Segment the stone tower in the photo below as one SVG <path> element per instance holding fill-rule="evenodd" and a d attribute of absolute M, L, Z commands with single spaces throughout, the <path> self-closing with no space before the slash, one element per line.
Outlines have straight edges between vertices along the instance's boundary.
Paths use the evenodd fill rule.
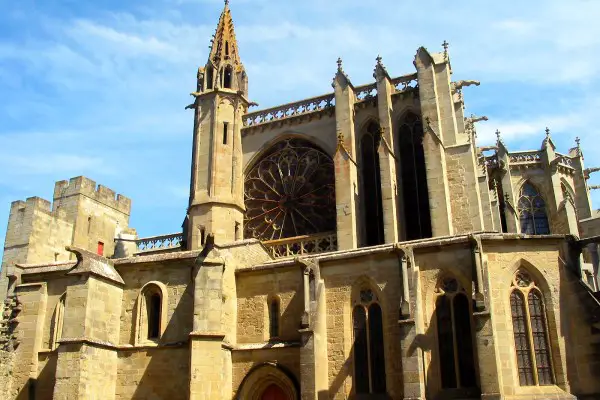
<path fill-rule="evenodd" d="M 243 195 L 243 180 L 241 136 L 242 118 L 248 107 L 247 96 L 248 92 L 247 77 L 240 58 L 228 1 L 226 1 L 211 46 L 209 58 L 204 68 L 198 68 L 197 91 L 191 94 L 196 98 L 192 106 L 195 111 L 190 193 L 188 213 L 184 225 L 187 242 L 187 248 L 191 250 L 201 248 L 208 234 L 214 235 L 215 243 L 227 243 L 242 238 L 242 228 L 244 208 Z"/>

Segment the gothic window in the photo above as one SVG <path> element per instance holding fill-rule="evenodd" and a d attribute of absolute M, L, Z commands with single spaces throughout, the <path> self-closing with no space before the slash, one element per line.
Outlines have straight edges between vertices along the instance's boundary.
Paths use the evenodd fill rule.
<path fill-rule="evenodd" d="M 367 126 L 366 131 L 363 135 L 361 141 L 361 172 L 363 191 L 363 212 L 365 231 L 366 236 L 364 242 L 366 246 L 376 245 L 384 243 L 383 215 L 381 189 L 380 165 L 378 151 L 381 138 L 380 128 L 378 124 L 374 122 L 370 122 Z"/>
<path fill-rule="evenodd" d="M 57 305 L 55 309 L 51 325 L 51 332 L 50 343 L 49 345 L 50 349 L 55 349 L 58 345 L 58 341 L 61 339 L 64 322 L 64 318 L 66 297 L 66 293 L 61 296 Z"/>
<path fill-rule="evenodd" d="M 460 287 L 457 280 L 453 278 L 444 278 L 438 288 L 439 295 L 436 300 L 436 314 L 441 383 L 443 389 L 460 388 L 472 388 L 476 386 L 474 358 L 472 335 L 470 306 L 466 291 Z"/>
<path fill-rule="evenodd" d="M 522 186 L 518 203 L 518 211 L 521 229 L 521 233 L 527 234 L 538 235 L 549 234 L 550 232 L 545 203 L 543 199 L 535 187 L 527 181 Z"/>
<path fill-rule="evenodd" d="M 223 87 L 225 88 L 232 89 L 232 85 L 233 69 L 231 65 L 227 65 L 224 69 L 223 83 Z"/>
<path fill-rule="evenodd" d="M 166 287 L 162 284 L 158 282 L 150 282 L 143 287 L 138 298 L 137 317 L 137 332 L 136 336 L 138 343 L 149 341 L 156 341 L 160 339 L 165 328 L 166 316 L 164 307 L 166 303 Z"/>
<path fill-rule="evenodd" d="M 353 311 L 353 333 L 354 343 L 353 347 L 354 359 L 354 390 L 356 394 L 381 394 L 386 393 L 386 383 L 385 362 L 383 342 L 383 319 L 381 307 L 375 294 L 369 289 L 360 290 L 360 296 L 355 303 Z"/>
<path fill-rule="evenodd" d="M 270 240 L 335 231 L 336 227 L 335 188 L 334 166 L 331 158 L 323 151 L 307 140 L 296 138 L 288 138 L 275 144 L 256 162 L 246 175 L 245 184 L 245 202 L 246 210 L 244 223 L 245 237 L 263 240 Z"/>
<path fill-rule="evenodd" d="M 404 209 L 406 232 L 406 239 L 410 240 L 431 237 L 432 233 L 428 193 L 425 158 L 423 143 L 423 130 L 420 117 L 413 113 L 409 113 L 401 120 L 398 135 L 398 145 L 400 160 L 400 171 L 398 175 L 401 180 L 402 194 Z"/>
<path fill-rule="evenodd" d="M 521 386 L 548 385 L 554 384 L 554 379 L 545 308 L 543 297 L 541 292 L 527 271 L 520 268 L 515 275 L 512 284 L 513 288 L 510 295 L 511 312 L 516 353 L 519 381 Z"/>
<path fill-rule="evenodd" d="M 269 335 L 270 339 L 275 339 L 279 337 L 279 331 L 280 309 L 280 303 L 279 298 L 275 297 L 269 300 Z"/>

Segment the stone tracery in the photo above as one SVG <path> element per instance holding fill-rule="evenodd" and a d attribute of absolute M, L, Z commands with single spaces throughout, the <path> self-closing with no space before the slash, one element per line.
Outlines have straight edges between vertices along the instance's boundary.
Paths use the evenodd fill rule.
<path fill-rule="evenodd" d="M 297 138 L 288 138 L 277 143 L 252 167 L 245 180 L 245 237 L 264 240 L 271 240 L 330 231 L 335 230 L 335 189 L 333 161 L 327 154 L 308 141 Z"/>

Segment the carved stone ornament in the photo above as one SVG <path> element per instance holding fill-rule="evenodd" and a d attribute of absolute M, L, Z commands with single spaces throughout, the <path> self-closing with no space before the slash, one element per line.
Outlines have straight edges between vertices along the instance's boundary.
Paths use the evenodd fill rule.
<path fill-rule="evenodd" d="M 524 270 L 520 269 L 515 275 L 514 282 L 515 285 L 521 287 L 526 287 L 530 286 L 533 282 L 529 273 Z"/>
<path fill-rule="evenodd" d="M 456 279 L 452 278 L 448 277 L 450 278 L 444 278 L 441 283 L 440 288 L 443 292 L 448 293 L 452 293 L 458 291 L 458 283 Z"/>
<path fill-rule="evenodd" d="M 361 290 L 360 295 L 360 299 L 361 303 L 366 304 L 367 304 L 375 300 L 376 299 L 374 294 L 371 289 L 364 289 L 366 290 Z"/>

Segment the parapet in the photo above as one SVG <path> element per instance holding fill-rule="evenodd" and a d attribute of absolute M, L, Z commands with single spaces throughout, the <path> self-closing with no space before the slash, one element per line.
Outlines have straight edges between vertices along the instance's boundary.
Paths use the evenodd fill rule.
<path fill-rule="evenodd" d="M 18 212 L 25 212 L 26 210 L 30 210 L 41 211 L 50 214 L 51 212 L 51 204 L 48 200 L 38 197 L 30 197 L 26 199 L 26 201 L 19 200 L 11 202 L 11 209 L 10 214 L 12 215 Z"/>
<path fill-rule="evenodd" d="M 82 195 L 94 200 L 102 204 L 117 210 L 127 215 L 130 215 L 131 203 L 130 199 L 102 185 L 96 185 L 96 182 L 88 178 L 81 176 L 70 178 L 69 182 L 65 180 L 56 182 L 54 192 L 54 203 L 60 200 L 75 195 Z"/>

